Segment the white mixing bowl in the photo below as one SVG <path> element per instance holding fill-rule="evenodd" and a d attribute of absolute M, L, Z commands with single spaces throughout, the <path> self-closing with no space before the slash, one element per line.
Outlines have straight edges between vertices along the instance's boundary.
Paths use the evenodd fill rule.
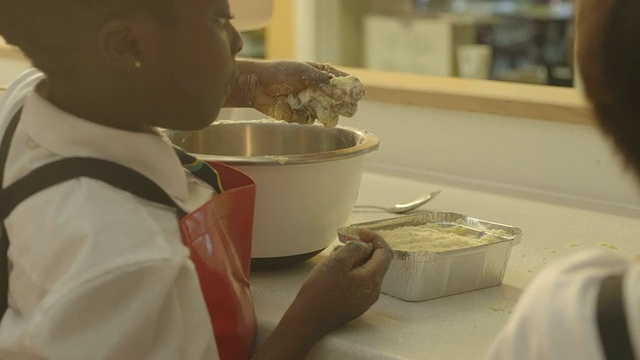
<path fill-rule="evenodd" d="M 257 184 L 253 234 L 252 259 L 252 269 L 267 269 L 280 267 L 304 261 L 316 255 L 327 247 L 337 238 L 336 230 L 346 224 L 357 198 L 363 173 L 364 155 L 378 148 L 379 140 L 376 136 L 364 130 L 343 126 L 328 128 L 318 125 L 303 125 L 267 120 L 253 121 L 226 121 L 216 122 L 204 130 L 193 132 L 167 132 L 168 137 L 180 147 L 204 159 L 229 164 L 251 176 Z"/>

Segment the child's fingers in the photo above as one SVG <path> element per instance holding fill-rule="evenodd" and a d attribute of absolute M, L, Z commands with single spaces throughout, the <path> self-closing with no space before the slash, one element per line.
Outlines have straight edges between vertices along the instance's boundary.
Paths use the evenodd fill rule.
<path fill-rule="evenodd" d="M 370 243 L 374 241 L 376 239 L 382 239 L 382 238 L 377 232 L 367 229 L 363 228 L 359 228 L 361 229 L 358 229 L 358 235 L 359 239 L 365 242 Z"/>
<path fill-rule="evenodd" d="M 348 117 L 352 117 L 356 114 L 358 107 L 358 103 L 340 102 L 335 107 L 334 112 L 339 114 L 340 115 Z"/>
<path fill-rule="evenodd" d="M 393 252 L 388 246 L 384 247 L 385 246 L 376 248 L 374 244 L 373 253 L 370 258 L 357 269 L 357 271 L 367 273 L 371 276 L 373 276 L 373 280 L 379 283 L 381 283 L 390 265 L 393 258 Z M 374 240 L 373 244 L 378 243 L 378 240 Z"/>
<path fill-rule="evenodd" d="M 321 65 L 314 63 L 307 63 L 302 65 L 306 67 L 301 71 L 300 82 L 306 87 L 317 87 L 328 84 L 334 76 L 331 72 L 326 71 Z"/>
<path fill-rule="evenodd" d="M 370 243 L 372 246 L 373 252 L 370 258 L 360 266 L 359 271 L 372 273 L 375 279 L 381 281 L 388 269 L 390 265 L 394 255 L 392 250 L 384 239 L 378 233 L 365 229 L 360 229 L 359 234 L 359 238 L 364 242 Z"/>
<path fill-rule="evenodd" d="M 342 77 L 350 75 L 340 70 L 339 70 L 332 66 L 331 65 L 312 62 L 307 62 L 309 65 L 317 69 L 330 74 L 336 77 Z"/>
<path fill-rule="evenodd" d="M 334 262 L 339 264 L 339 266 L 347 270 L 351 269 L 357 264 L 366 261 L 371 255 L 373 251 L 373 246 L 369 243 L 358 241 L 349 241 L 331 253 Z"/>

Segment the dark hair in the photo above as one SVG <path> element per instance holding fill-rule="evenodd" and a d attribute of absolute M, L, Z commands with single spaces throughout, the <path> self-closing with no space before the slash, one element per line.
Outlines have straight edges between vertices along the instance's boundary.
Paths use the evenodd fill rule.
<path fill-rule="evenodd" d="M 595 66 L 591 66 L 589 71 L 584 71 L 586 93 L 593 106 L 601 128 L 613 139 L 617 148 L 624 156 L 628 164 L 640 175 L 640 20 L 640 0 L 617 0 L 612 6 L 608 17 L 602 28 L 602 35 L 597 42 L 587 45 L 596 50 L 590 53 L 596 55 L 596 59 L 581 59 L 585 62 L 592 61 Z M 579 39 L 587 43 L 593 39 Z"/>
<path fill-rule="evenodd" d="M 81 27 L 87 23 L 88 14 L 98 14 L 101 21 L 105 22 L 114 18 L 137 12 L 146 11 L 154 15 L 159 20 L 161 24 L 169 26 L 175 19 L 174 6 L 174 0 L 0 0 L 0 34 L 8 43 L 19 47 L 34 65 L 46 73 L 54 71 L 63 71 L 73 65 L 74 53 L 77 48 L 78 35 L 88 30 Z"/>

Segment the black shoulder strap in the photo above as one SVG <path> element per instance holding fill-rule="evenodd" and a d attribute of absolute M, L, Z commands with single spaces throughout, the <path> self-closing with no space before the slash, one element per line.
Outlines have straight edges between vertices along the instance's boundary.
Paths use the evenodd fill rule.
<path fill-rule="evenodd" d="M 8 284 L 9 278 L 8 247 L 9 239 L 4 224 L 4 218 L 0 220 L 1 227 L 0 248 L 0 311 L 3 315 L 8 307 Z M 22 106 L 13 117 L 5 130 L 0 147 L 0 192 L 3 186 L 4 172 L 10 146 L 11 140 L 14 134 L 22 111 Z"/>
<path fill-rule="evenodd" d="M 607 360 L 631 360 L 635 359 L 627 324 L 624 308 L 622 289 L 623 275 L 615 275 L 604 279 L 597 300 L 597 318 L 598 328 L 605 356 Z"/>
<path fill-rule="evenodd" d="M 79 157 L 67 158 L 43 165 L 4 189 L 2 189 L 5 168 L 11 141 L 17 127 L 22 110 L 21 107 L 11 120 L 3 136 L 0 148 L 0 221 L 4 221 L 17 204 L 32 195 L 51 186 L 79 177 L 87 177 L 102 181 L 144 199 L 175 208 L 180 217 L 187 215 L 162 188 L 142 174 L 125 166 L 106 160 L 94 158 Z"/>
<path fill-rule="evenodd" d="M 63 159 L 41 166 L 2 190 L 3 175 L 11 140 L 15 131 L 20 115 L 20 110 L 13 118 L 4 134 L 0 148 L 0 222 L 2 222 L 2 236 L 0 240 L 0 314 L 4 313 L 8 306 L 8 283 L 9 267 L 7 254 L 9 241 L 4 224 L 4 220 L 20 202 L 38 192 L 54 185 L 79 177 L 87 177 L 102 181 L 110 185 L 144 199 L 175 208 L 178 216 L 183 218 L 186 214 L 163 189 L 154 182 L 138 172 L 122 165 L 110 161 L 92 158 L 83 158 L 79 157 Z"/>
<path fill-rule="evenodd" d="M 80 177 L 87 177 L 102 181 L 110 185 L 144 199 L 175 208 L 179 218 L 185 216 L 186 212 L 180 208 L 168 194 L 154 182 L 143 175 L 127 167 L 105 160 L 90 158 L 66 158 L 40 167 L 0 191 L 0 221 L 4 222 L 4 220 L 20 202 L 40 191 L 65 181 Z M 0 238 L 0 314 L 4 313 L 8 306 L 8 278 L 9 274 L 8 251 L 9 239 L 3 223 L 2 226 L 2 238 Z"/>
<path fill-rule="evenodd" d="M 5 167 L 8 156 L 11 140 L 12 139 L 18 124 L 19 119 L 22 112 L 22 108 L 20 108 L 14 115 L 8 125 L 2 138 L 2 142 L 0 144 L 0 190 L 3 186 L 3 183 Z"/>
<path fill-rule="evenodd" d="M 0 192 L 0 219 L 4 220 L 20 202 L 40 191 L 55 185 L 75 178 L 86 177 L 102 181 L 112 186 L 147 200 L 175 208 L 180 218 L 186 214 L 163 189 L 154 182 L 138 172 L 122 165 L 110 161 L 93 158 L 73 157 L 75 158 L 67 158 L 43 165 L 10 185 Z"/>

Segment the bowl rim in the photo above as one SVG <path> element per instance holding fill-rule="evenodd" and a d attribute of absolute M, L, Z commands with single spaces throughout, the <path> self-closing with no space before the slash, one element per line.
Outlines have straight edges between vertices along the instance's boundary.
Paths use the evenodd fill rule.
<path fill-rule="evenodd" d="M 318 153 L 314 153 L 287 155 L 238 156 L 226 155 L 219 155 L 192 153 L 196 156 L 207 161 L 215 161 L 233 165 L 293 165 L 317 163 L 340 160 L 346 159 L 359 156 L 378 150 L 380 141 L 378 136 L 366 130 L 344 125 L 338 125 L 333 128 L 345 130 L 356 134 L 359 140 L 356 145 L 348 148 L 340 149 Z M 217 121 L 208 126 L 222 126 L 249 123 L 258 126 L 313 126 L 325 128 L 322 124 L 305 124 L 289 123 L 275 120 L 271 121 L 265 120 L 225 120 L 221 121 Z"/>

